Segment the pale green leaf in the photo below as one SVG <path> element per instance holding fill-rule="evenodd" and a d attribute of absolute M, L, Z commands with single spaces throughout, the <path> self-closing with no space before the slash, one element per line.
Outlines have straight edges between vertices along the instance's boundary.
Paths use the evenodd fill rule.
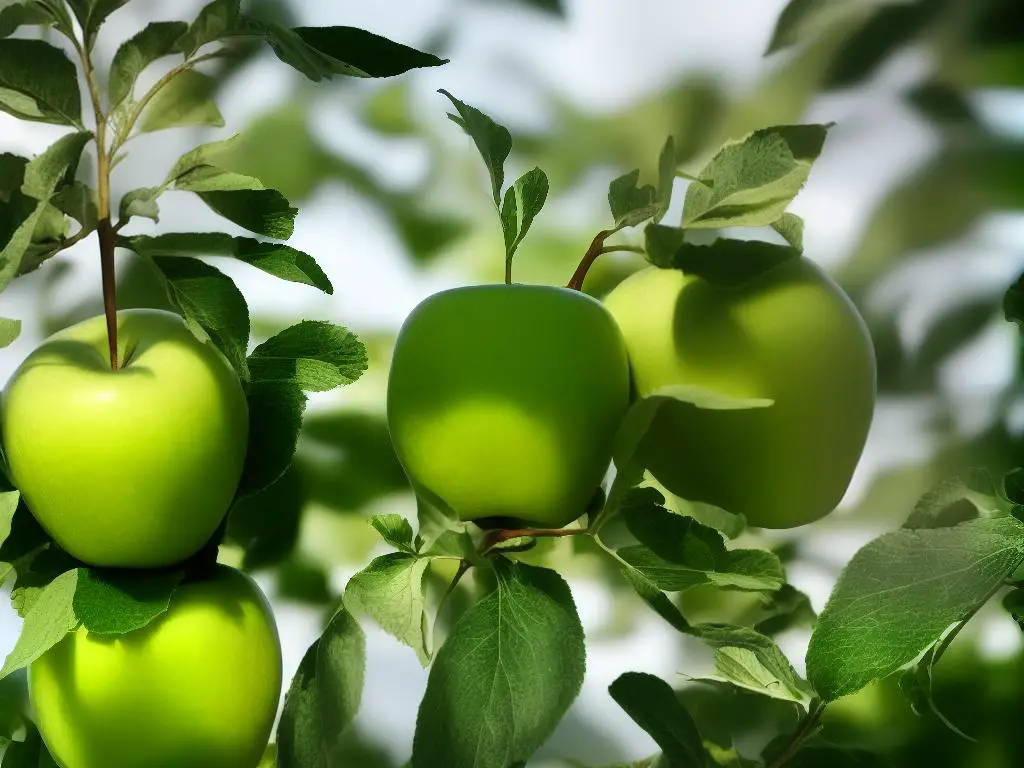
<path fill-rule="evenodd" d="M 396 552 L 377 558 L 350 579 L 345 591 L 345 604 L 351 611 L 368 614 L 384 630 L 414 650 L 421 663 L 425 666 L 429 663 L 431 655 L 429 624 L 425 609 L 425 590 L 424 575 L 430 559 L 402 552 Z"/>
<path fill-rule="evenodd" d="M 0 317 L 0 349 L 10 346 L 18 337 L 21 332 L 22 325 L 20 320 Z"/>
<path fill-rule="evenodd" d="M 218 88 L 218 83 L 214 78 L 194 70 L 186 70 L 178 75 L 169 83 L 160 89 L 144 110 L 138 129 L 144 133 L 179 127 L 200 125 L 218 127 L 224 126 L 225 121 L 213 98 Z"/>
<path fill-rule="evenodd" d="M 169 55 L 175 51 L 175 44 L 187 30 L 188 26 L 185 22 L 175 21 L 151 22 L 141 31 L 123 43 L 118 49 L 111 65 L 108 90 L 111 107 L 116 107 L 123 101 L 131 97 L 138 77 L 151 64 L 161 58 Z"/>
<path fill-rule="evenodd" d="M 305 392 L 323 392 L 355 382 L 367 368 L 367 352 L 359 338 L 345 327 L 322 321 L 303 321 L 286 329 L 256 347 L 248 359 L 248 366 L 254 381 L 265 382 L 293 383 Z"/>
<path fill-rule="evenodd" d="M 0 673 L 0 678 L 27 667 L 76 629 L 80 623 L 73 610 L 73 600 L 78 581 L 78 570 L 69 570 L 56 578 L 42 590 L 25 616 L 24 625 L 13 649 L 7 657 Z"/>

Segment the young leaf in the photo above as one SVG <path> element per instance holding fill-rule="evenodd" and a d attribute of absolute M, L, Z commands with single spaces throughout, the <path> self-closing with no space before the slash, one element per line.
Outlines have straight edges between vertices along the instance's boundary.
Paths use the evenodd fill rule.
<path fill-rule="evenodd" d="M 795 671 L 789 661 L 773 640 L 749 628 L 712 625 L 699 627 L 698 635 L 704 643 L 715 649 L 715 674 L 697 679 L 727 684 L 779 700 L 793 702 L 807 710 L 815 697 L 812 689 Z"/>
<path fill-rule="evenodd" d="M 640 727 L 650 735 L 662 750 L 669 765 L 703 767 L 709 762 L 700 733 L 694 720 L 680 702 L 672 688 L 662 680 L 650 674 L 630 672 L 622 675 L 611 684 L 609 691 L 612 697 Z"/>
<path fill-rule="evenodd" d="M 717 228 L 735 226 L 768 226 L 777 221 L 807 180 L 813 163 L 820 153 L 830 125 L 793 125 L 769 127 L 755 131 L 741 140 L 725 144 L 698 175 L 698 181 L 691 184 L 685 198 L 682 223 L 685 228 Z"/>
<path fill-rule="evenodd" d="M 131 97 L 138 77 L 152 63 L 175 52 L 175 43 L 188 31 L 188 26 L 185 22 L 175 21 L 149 23 L 144 29 L 128 40 L 121 44 L 116 53 L 111 66 L 108 91 L 111 108 L 117 107 L 121 102 Z"/>
<path fill-rule="evenodd" d="M 247 361 L 253 380 L 260 382 L 291 382 L 306 392 L 323 392 L 352 383 L 360 377 L 367 368 L 367 352 L 361 341 L 344 327 L 321 321 L 304 321 L 286 329 L 255 348 Z"/>
<path fill-rule="evenodd" d="M 145 256 L 175 257 L 180 256 L 226 256 L 238 259 L 278 278 L 315 287 L 328 294 L 333 294 L 333 287 L 327 276 L 311 256 L 303 252 L 282 244 L 263 242 L 250 238 L 231 236 L 223 233 L 212 232 L 208 233 L 169 233 L 157 236 L 137 236 L 119 239 L 119 244 Z"/>
<path fill-rule="evenodd" d="M 457 99 L 447 91 L 442 88 L 439 92 L 448 98 L 455 107 L 458 114 L 448 114 L 449 118 L 463 129 L 473 140 L 486 165 L 490 176 L 493 200 L 496 207 L 500 207 L 500 196 L 504 181 L 504 164 L 510 154 L 512 146 L 512 137 L 507 128 L 498 124 L 479 110 Z"/>
<path fill-rule="evenodd" d="M 771 224 L 772 228 L 785 239 L 787 243 L 800 253 L 803 253 L 803 245 L 804 223 L 803 219 L 797 215 L 786 211 L 781 217 Z"/>
<path fill-rule="evenodd" d="M 151 187 L 149 188 L 139 188 L 128 192 L 122 197 L 119 207 L 119 214 L 120 222 L 126 222 L 133 217 L 141 217 L 148 218 L 156 222 L 159 222 L 159 207 L 156 201 L 163 191 L 161 187 Z"/>
<path fill-rule="evenodd" d="M 610 183 L 608 194 L 608 203 L 617 229 L 635 226 L 648 219 L 661 220 L 670 204 L 673 183 L 675 176 L 675 146 L 673 137 L 669 136 L 662 149 L 659 159 L 659 175 L 657 187 L 650 185 L 638 186 L 640 170 L 638 169 L 617 178 Z"/>
<path fill-rule="evenodd" d="M 81 102 L 77 70 L 64 51 L 40 40 L 22 39 L 0 39 L 0 110 L 24 120 L 81 127 Z"/>
<path fill-rule="evenodd" d="M 535 167 L 518 178 L 506 192 L 500 213 L 506 249 L 506 261 L 511 261 L 537 215 L 545 204 L 549 189 L 549 183 L 546 175 L 540 168 Z"/>
<path fill-rule="evenodd" d="M 17 641 L 0 671 L 0 678 L 27 667 L 80 625 L 73 608 L 73 601 L 78 579 L 78 570 L 69 570 L 56 578 L 42 590 L 25 616 L 25 621 Z"/>
<path fill-rule="evenodd" d="M 800 256 L 799 251 L 792 247 L 757 241 L 749 241 L 720 238 L 708 245 L 683 244 L 676 252 L 673 263 L 674 267 L 714 284 L 726 287 L 737 287 L 756 279 L 783 263 Z"/>
<path fill-rule="evenodd" d="M 321 636 L 306 652 L 287 692 L 277 732 L 277 765 L 281 768 L 332 768 L 340 764 L 336 755 L 341 736 L 355 717 L 361 703 L 365 666 L 365 636 L 353 617 L 342 606 L 333 617 Z"/>
<path fill-rule="evenodd" d="M 387 632 L 414 650 L 422 665 L 426 667 L 432 654 L 428 620 L 425 608 L 425 588 L 424 575 L 430 559 L 402 552 L 396 552 L 376 558 L 364 569 L 353 576 L 346 587 L 344 600 L 347 607 L 355 613 L 361 612 L 370 616 Z"/>
<path fill-rule="evenodd" d="M 92 50 L 98 31 L 109 15 L 127 3 L 130 0 L 66 0 L 85 33 L 87 50 Z"/>
<path fill-rule="evenodd" d="M 377 515 L 370 518 L 370 523 L 384 541 L 396 549 L 411 554 L 415 554 L 413 529 L 409 521 L 400 515 L 393 514 Z"/>
<path fill-rule="evenodd" d="M 240 497 L 247 497 L 266 489 L 282 477 L 290 465 L 296 449 L 307 397 L 298 386 L 291 382 L 252 382 L 247 389 L 247 399 L 250 418 L 248 449 L 238 492 Z"/>
<path fill-rule="evenodd" d="M 201 10 L 186 32 L 178 41 L 175 49 L 189 58 L 200 48 L 204 45 L 222 38 L 234 32 L 238 26 L 240 0 L 213 0 Z"/>
<path fill-rule="evenodd" d="M 275 239 L 288 240 L 294 232 L 294 220 L 298 212 L 296 208 L 291 207 L 287 199 L 275 190 L 254 191 L 204 192 L 198 196 L 216 213 L 251 232 Z"/>
<path fill-rule="evenodd" d="M 21 321 L 16 319 L 11 319 L 0 317 L 0 349 L 7 347 L 17 339 L 21 332 Z"/>
<path fill-rule="evenodd" d="M 858 551 L 842 574 L 815 628 L 807 655 L 807 670 L 814 689 L 828 702 L 853 693 L 876 680 L 883 679 L 919 656 L 953 624 L 969 618 L 1024 561 L 1024 525 L 1011 517 L 972 520 L 950 528 L 903 529 L 877 538 Z"/>
<path fill-rule="evenodd" d="M 248 378 L 246 354 L 250 330 L 249 311 L 244 298 L 232 280 L 221 272 L 199 260 L 186 257 L 169 258 L 155 257 L 150 260 L 164 280 L 169 300 L 182 315 L 189 328 L 200 337 L 208 336 L 225 355 L 245 382 Z"/>
<path fill-rule="evenodd" d="M 417 718 L 411 768 L 504 768 L 528 760 L 552 732 L 580 690 L 584 674 L 585 656 L 583 632 L 568 586 L 554 571 L 499 559 L 494 562 L 497 587 L 464 614 L 436 656 Z"/>
<path fill-rule="evenodd" d="M 436 67 L 444 64 L 448 61 L 367 31 L 353 27 L 337 26 L 333 27 L 299 27 L 292 30 L 304 42 L 318 53 L 330 64 L 332 73 L 362 77 L 381 78 L 397 76 L 415 68 Z"/>
<path fill-rule="evenodd" d="M 127 572 L 90 568 L 79 568 L 73 602 L 75 615 L 90 633 L 100 635 L 123 635 L 146 626 L 168 610 L 172 594 L 185 575 L 184 569 L 162 569 L 139 572 Z"/>
<path fill-rule="evenodd" d="M 226 123 L 213 98 L 218 86 L 217 81 L 205 74 L 194 70 L 187 70 L 181 73 L 159 91 L 145 108 L 139 126 L 140 132 L 147 133 L 177 127 L 199 125 L 223 127 Z"/>

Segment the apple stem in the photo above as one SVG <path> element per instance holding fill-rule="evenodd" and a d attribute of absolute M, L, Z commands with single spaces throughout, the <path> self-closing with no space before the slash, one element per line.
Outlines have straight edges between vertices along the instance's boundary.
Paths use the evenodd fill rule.
<path fill-rule="evenodd" d="M 646 252 L 642 247 L 625 244 L 605 245 L 606 240 L 622 228 L 617 227 L 613 229 L 603 230 L 596 235 L 577 268 L 567 285 L 568 288 L 582 291 L 583 284 L 590 269 L 600 255 L 613 252 L 632 252 L 642 254 Z"/>
<path fill-rule="evenodd" d="M 102 285 L 108 342 L 109 356 L 111 369 L 115 371 L 119 369 L 119 363 L 117 346 L 118 341 L 115 263 L 114 259 L 115 253 L 115 233 L 109 217 L 98 220 L 98 235 L 100 243 L 101 268 L 102 272 Z"/>
<path fill-rule="evenodd" d="M 499 544 L 513 539 L 526 537 L 535 538 L 550 538 L 585 535 L 591 532 L 586 528 L 545 529 L 539 528 L 524 528 L 522 529 L 497 529 L 489 531 L 483 540 L 479 549 L 479 554 L 485 554 Z"/>

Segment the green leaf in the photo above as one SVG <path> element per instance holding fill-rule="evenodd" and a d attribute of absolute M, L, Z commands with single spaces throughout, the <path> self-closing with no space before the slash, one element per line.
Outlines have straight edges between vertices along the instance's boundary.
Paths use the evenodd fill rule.
<path fill-rule="evenodd" d="M 24 728 L 24 738 L 20 740 L 11 740 L 3 752 L 2 763 L 3 768 L 59 768 L 49 752 L 35 724 L 27 717 L 19 718 L 19 725 Z"/>
<path fill-rule="evenodd" d="M 746 627 L 708 625 L 700 627 L 698 635 L 704 643 L 715 649 L 714 675 L 701 677 L 696 679 L 726 684 L 776 699 L 796 703 L 806 710 L 815 697 L 815 691 L 796 673 L 791 664 L 772 639 Z"/>
<path fill-rule="evenodd" d="M 791 0 L 779 16 L 765 55 L 770 54 L 799 42 L 804 35 L 808 19 L 828 4 L 828 0 Z"/>
<path fill-rule="evenodd" d="M 763 617 L 759 619 L 754 628 L 757 632 L 769 636 L 775 635 L 797 626 L 811 626 L 817 617 L 807 595 L 789 584 L 785 584 L 782 588 L 772 595 L 762 609 L 764 613 Z"/>
<path fill-rule="evenodd" d="M 673 268 L 676 254 L 683 244 L 685 237 L 685 229 L 652 223 L 646 226 L 644 230 L 644 248 L 648 259 L 652 264 L 661 268 Z"/>
<path fill-rule="evenodd" d="M 19 581 L 27 574 L 36 558 L 51 544 L 51 540 L 28 510 L 25 504 L 16 505 L 12 518 L 3 517 L 4 536 L 0 544 L 0 585 L 6 581 L 13 569 Z M 3 472 L 0 472 L 0 484 L 7 485 Z M 46 583 L 62 571 L 49 575 L 43 583 Z M 0 450 L 0 463 L 3 459 L 2 450 Z M 1 462 L 0 469 L 5 469 Z M 10 504 L 10 496 L 6 503 Z"/>
<path fill-rule="evenodd" d="M 998 516 L 1002 512 L 1009 512 L 1008 508 L 1002 508 L 994 479 L 987 469 L 975 469 L 965 474 L 944 480 L 922 495 L 902 528 L 909 529 L 952 527 L 977 518 Z"/>
<path fill-rule="evenodd" d="M 549 190 L 549 183 L 546 174 L 539 168 L 535 167 L 518 178 L 506 192 L 500 213 L 506 249 L 506 261 L 511 261 L 537 215 L 544 206 Z"/>
<path fill-rule="evenodd" d="M 433 67 L 442 65 L 449 61 L 361 29 L 343 26 L 329 27 L 299 27 L 292 30 L 298 37 L 327 61 L 333 74 L 378 78 L 397 76 L 415 68 Z"/>
<path fill-rule="evenodd" d="M 904 696 L 908 699 L 915 714 L 924 716 L 930 713 L 935 716 L 950 730 L 968 741 L 976 741 L 956 727 L 939 709 L 933 697 L 933 671 L 939 657 L 941 640 L 932 644 L 920 659 L 911 667 L 903 672 L 899 678 L 899 687 Z"/>
<path fill-rule="evenodd" d="M 640 170 L 636 169 L 613 180 L 609 186 L 608 202 L 617 229 L 635 226 L 648 219 L 661 220 L 670 205 L 672 187 L 675 176 L 675 145 L 673 137 L 669 136 L 664 145 L 659 158 L 659 171 L 658 186 L 649 185 L 639 186 Z"/>
<path fill-rule="evenodd" d="M 43 5 L 35 0 L 14 0 L 13 5 L 7 5 L 0 10 L 0 38 L 5 38 L 12 34 L 21 26 L 49 26 L 53 24 L 54 18 Z"/>
<path fill-rule="evenodd" d="M 803 253 L 804 220 L 796 214 L 786 212 L 777 220 L 771 224 L 772 228 L 785 239 L 787 243 L 800 253 Z"/>
<path fill-rule="evenodd" d="M 74 65 L 63 51 L 41 40 L 19 39 L 0 39 L 0 110 L 24 120 L 81 127 L 81 102 L 77 71 Z"/>
<path fill-rule="evenodd" d="M 257 382 L 249 384 L 247 395 L 250 424 L 248 450 L 238 493 L 244 497 L 257 493 L 280 479 L 290 465 L 297 446 L 307 396 L 292 382 Z"/>
<path fill-rule="evenodd" d="M 17 491 L 5 491 L 0 493 L 0 546 L 6 541 L 11 532 L 13 519 L 19 504 L 21 494 Z"/>
<path fill-rule="evenodd" d="M 428 619 L 425 609 L 425 587 L 424 576 L 430 560 L 403 552 L 396 552 L 376 558 L 364 569 L 351 578 L 345 590 L 345 604 L 351 611 L 366 613 L 387 632 L 404 644 L 412 648 L 423 666 L 427 666 L 432 655 Z"/>
<path fill-rule="evenodd" d="M 260 241 L 244 237 L 235 237 L 219 232 L 204 233 L 169 233 L 157 236 L 137 236 L 119 239 L 119 244 L 145 256 L 156 257 L 201 256 L 226 256 L 240 260 L 280 279 L 315 287 L 327 294 L 333 294 L 333 285 L 311 255 L 285 245 Z"/>
<path fill-rule="evenodd" d="M 61 187 L 51 198 L 50 202 L 61 214 L 66 214 L 77 221 L 85 231 L 91 231 L 95 229 L 98 218 L 98 207 L 96 195 L 92 188 L 82 182 L 76 181 L 71 184 Z M 63 225 L 63 215 L 60 221 Z"/>
<path fill-rule="evenodd" d="M 399 550 L 411 554 L 415 553 L 414 542 L 414 533 L 411 523 L 399 514 L 393 514 L 377 515 L 370 518 L 370 523 L 384 541 Z"/>
<path fill-rule="evenodd" d="M 75 615 L 90 633 L 100 635 L 122 635 L 144 627 L 168 610 L 172 594 L 185 575 L 184 569 L 163 569 L 135 572 L 127 572 L 90 568 L 79 568 L 73 603 Z"/>
<path fill-rule="evenodd" d="M 728 287 L 737 287 L 756 279 L 788 260 L 800 257 L 800 252 L 791 246 L 785 246 L 759 241 L 749 241 L 720 238 L 708 245 L 683 244 L 675 254 L 673 266 L 716 285 Z"/>
<path fill-rule="evenodd" d="M 0 317 L 0 349 L 7 347 L 15 341 L 19 336 L 21 332 L 22 325 L 20 320 Z"/>
<path fill-rule="evenodd" d="M 140 188 L 127 192 L 120 201 L 119 212 L 120 221 L 124 222 L 133 217 L 142 217 L 151 219 L 155 222 L 159 222 L 159 207 L 156 201 L 164 190 L 159 187 L 151 187 L 147 188 Z"/>
<path fill-rule="evenodd" d="M 585 656 L 583 631 L 567 585 L 555 572 L 498 558 L 494 564 L 497 588 L 464 613 L 434 660 L 419 712 L 413 745 L 412 768 L 503 768 L 527 761 L 550 735 L 579 692 L 584 674 Z"/>
<path fill-rule="evenodd" d="M 244 158 L 239 154 L 244 148 L 241 135 L 237 134 L 225 140 L 207 143 L 198 146 L 183 155 L 178 159 L 164 182 L 164 188 L 171 187 L 185 191 L 203 192 L 218 191 L 262 190 L 266 187 L 260 179 L 241 172 L 240 168 L 244 166 Z"/>
<path fill-rule="evenodd" d="M 1009 322 L 1016 323 L 1021 331 L 1024 332 L 1024 273 L 1010 286 L 1005 295 L 1003 302 L 1003 308 L 1005 319 Z"/>
<path fill-rule="evenodd" d="M 180 21 L 151 22 L 141 31 L 120 45 L 113 60 L 110 71 L 108 93 L 111 108 L 117 107 L 121 102 L 132 97 L 134 88 L 138 78 L 148 66 L 158 60 L 175 52 L 175 45 L 188 29 L 188 24 Z"/>
<path fill-rule="evenodd" d="M 367 368 L 367 352 L 361 341 L 344 327 L 321 321 L 304 321 L 286 329 L 255 348 L 247 361 L 254 381 L 260 382 L 291 383 L 308 392 L 323 392 L 352 383 L 360 377 Z"/>
<path fill-rule="evenodd" d="M 708 764 L 708 757 L 703 744 L 703 740 L 693 719 L 680 702 L 672 688 L 662 680 L 650 674 L 631 672 L 622 675 L 611 684 L 609 691 L 612 697 L 640 727 L 650 735 L 662 750 L 670 766 L 692 766 L 696 768 Z"/>
<path fill-rule="evenodd" d="M 297 214 L 297 209 L 291 206 L 286 198 L 275 190 L 251 191 L 208 192 L 198 194 L 211 210 L 247 230 L 268 237 L 283 240 L 289 239 L 294 232 L 294 220 Z"/>
<path fill-rule="evenodd" d="M 618 560 L 621 572 L 637 594 L 650 608 L 677 630 L 685 634 L 691 634 L 693 629 L 680 610 L 667 595 L 637 569 L 625 562 Z"/>
<path fill-rule="evenodd" d="M 144 110 L 139 126 L 139 132 L 146 133 L 178 127 L 198 125 L 220 127 L 225 125 L 224 119 L 213 98 L 218 88 L 218 82 L 210 76 L 194 70 L 186 70 L 160 89 Z"/>
<path fill-rule="evenodd" d="M 872 682 L 886 677 L 918 657 L 952 625 L 972 615 L 1024 561 L 1024 526 L 1012 517 L 969 521 L 950 528 L 904 529 L 878 537 L 860 550 L 844 570 L 814 630 L 807 656 L 808 675 L 818 694 L 828 702 L 856 692 Z"/>
<path fill-rule="evenodd" d="M 278 479 L 262 491 L 238 500 L 230 510 L 226 535 L 230 540 L 244 549 L 242 568 L 248 570 L 255 570 L 280 564 L 291 555 L 298 541 L 303 510 L 309 496 L 303 476 L 293 465 Z"/>
<path fill-rule="evenodd" d="M 0 678 L 27 667 L 77 628 L 79 623 L 73 608 L 73 600 L 78 580 L 78 570 L 70 570 L 60 575 L 43 589 L 26 615 L 24 624 L 15 646 L 6 659 L 0 673 Z"/>
<path fill-rule="evenodd" d="M 698 175 L 698 181 L 691 184 L 685 198 L 682 223 L 685 228 L 716 228 L 742 226 L 753 227 L 770 225 L 777 221 L 807 180 L 813 163 L 820 153 L 830 125 L 791 125 L 766 128 L 755 131 L 739 141 L 726 143 Z"/>
<path fill-rule="evenodd" d="M 225 355 L 244 382 L 248 379 L 246 355 L 250 330 L 249 311 L 244 298 L 232 280 L 216 269 L 196 259 L 185 257 L 170 258 L 155 257 L 150 260 L 163 278 L 170 302 L 180 312 L 189 328 L 201 338 L 207 335 Z"/>
<path fill-rule="evenodd" d="M 100 27 L 112 13 L 127 3 L 130 0 L 65 0 L 70 7 L 85 33 L 87 49 L 91 51 L 95 42 Z"/>
<path fill-rule="evenodd" d="M 510 154 L 512 146 L 512 137 L 507 128 L 498 124 L 479 110 L 457 99 L 447 90 L 442 89 L 438 91 L 448 98 L 456 108 L 457 114 L 448 114 L 449 118 L 458 125 L 471 137 L 483 159 L 490 176 L 493 201 L 496 207 L 500 207 L 500 197 L 504 182 L 504 164 Z"/>
<path fill-rule="evenodd" d="M 277 734 L 277 767 L 282 768 L 333 768 L 340 764 L 337 757 L 341 736 L 356 716 L 362 697 L 365 666 L 365 636 L 353 617 L 342 606 L 333 617 L 322 635 L 306 652 L 286 695 Z"/>
<path fill-rule="evenodd" d="M 202 46 L 233 33 L 238 27 L 240 0 L 213 0 L 201 10 L 186 32 L 177 43 L 176 50 L 183 53 L 188 59 Z"/>

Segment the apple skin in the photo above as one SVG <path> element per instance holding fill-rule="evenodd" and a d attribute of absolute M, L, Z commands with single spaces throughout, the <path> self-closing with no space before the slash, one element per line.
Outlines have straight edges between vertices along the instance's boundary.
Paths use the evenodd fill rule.
<path fill-rule="evenodd" d="M 801 257 L 783 263 L 739 287 L 725 288 L 673 269 L 646 268 L 626 279 L 607 296 L 604 302 L 622 330 L 627 345 L 636 394 L 644 397 L 668 385 L 699 385 L 739 398 L 771 398 L 775 403 L 768 408 L 741 410 L 701 410 L 677 402 L 661 407 L 640 450 L 652 476 L 673 494 L 745 515 L 750 525 L 767 528 L 789 528 L 813 522 L 833 511 L 845 493 L 861 455 L 872 419 L 876 390 L 876 366 L 872 342 L 865 323 L 845 293 L 817 266 Z"/>
<path fill-rule="evenodd" d="M 180 562 L 195 553 L 216 530 L 234 498 L 247 450 L 248 412 L 244 389 L 229 363 L 213 344 L 196 339 L 178 315 L 158 310 L 124 310 L 118 316 L 121 368 L 113 372 L 109 366 L 105 320 L 101 315 L 54 334 L 27 357 L 8 382 L 0 406 L 0 426 L 11 479 L 42 526 L 69 553 L 90 565 L 112 567 L 160 567 Z"/>
<path fill-rule="evenodd" d="M 60 768 L 256 768 L 267 747 L 283 684 L 280 640 L 270 607 L 254 581 L 240 572 L 220 564 L 210 576 L 180 585 L 173 595 L 168 611 L 143 628 L 122 636 L 96 636 L 79 627 L 29 667 L 29 698 L 44 742 Z"/>
<path fill-rule="evenodd" d="M 414 488 L 428 499 L 438 499 L 466 520 L 501 518 L 541 527 L 560 527 L 582 515 L 609 467 L 615 435 L 629 404 L 629 370 L 624 343 L 614 321 L 598 300 L 574 290 L 538 285 L 482 285 L 445 290 L 426 299 L 409 315 L 397 338 L 390 370 L 387 399 L 387 420 L 395 450 Z"/>

